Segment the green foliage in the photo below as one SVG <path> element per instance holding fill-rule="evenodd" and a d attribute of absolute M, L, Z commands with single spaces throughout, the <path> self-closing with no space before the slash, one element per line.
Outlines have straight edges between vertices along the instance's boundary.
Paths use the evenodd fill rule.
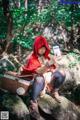
<path fill-rule="evenodd" d="M 0 39 L 4 39 L 6 36 L 7 28 L 7 24 L 5 16 L 4 16 L 2 8 L 0 6 Z"/>
<path fill-rule="evenodd" d="M 54 0 L 52 0 L 52 7 L 51 7 L 55 13 L 54 13 L 56 21 L 60 24 L 63 23 L 67 26 L 65 27 L 71 27 L 72 23 L 71 17 L 73 17 L 73 23 L 75 27 L 78 23 L 79 25 L 80 19 L 79 20 L 80 16 L 80 11 L 79 13 L 80 9 L 80 5 L 67 5 L 61 4 L 59 3 L 55 0 L 55 3 Z"/>
<path fill-rule="evenodd" d="M 40 35 L 41 33 L 41 31 L 36 31 L 37 26 L 35 29 L 35 31 L 33 26 L 35 25 L 36 26 L 38 25 L 36 24 L 43 25 L 49 24 L 49 23 L 51 20 L 52 19 L 50 15 L 50 11 L 49 8 L 44 8 L 46 9 L 42 10 L 40 14 L 38 13 L 37 6 L 35 6 L 35 1 L 34 3 L 30 3 L 28 9 L 28 11 L 25 11 L 24 7 L 19 8 L 21 9 L 15 9 L 14 7 L 13 12 L 14 28 L 14 34 L 16 34 L 16 37 L 12 40 L 14 41 L 12 42 L 17 41 L 17 43 L 26 48 L 31 49 L 32 49 L 33 41 L 34 43 L 34 38 L 36 35 Z"/>
<path fill-rule="evenodd" d="M 76 59 L 75 60 L 74 62 L 70 62 L 68 66 L 70 67 L 68 68 L 73 68 L 74 67 L 78 64 L 80 64 L 80 56 L 77 54 L 73 52 L 69 52 L 71 53 L 67 54 L 67 56 L 72 56 Z"/>
<path fill-rule="evenodd" d="M 13 13 L 14 27 L 14 33 L 16 36 L 13 40 L 14 43 L 15 41 L 22 46 L 29 49 L 32 49 L 33 39 L 34 34 L 33 31 L 33 27 L 32 29 L 31 25 L 33 21 L 31 18 L 32 15 L 34 15 L 30 12 L 32 11 L 29 11 L 29 15 L 27 11 L 25 11 L 24 7 L 19 8 L 21 9 L 14 9 Z M 33 10 L 33 7 L 35 6 L 33 6 L 31 10 Z"/>
<path fill-rule="evenodd" d="M 72 25 L 72 19 L 73 17 L 73 22 L 74 26 L 78 26 L 76 25 L 79 24 L 80 20 L 80 5 L 73 5 L 75 6 L 69 5 L 64 5 L 60 4 L 57 0 L 51 0 L 51 3 L 43 8 L 39 14 L 38 9 L 38 1 L 36 0 L 31 0 L 29 1 L 28 2 L 28 10 L 25 10 L 24 6 L 24 2 L 22 0 L 21 3 L 21 7 L 19 8 L 15 8 L 14 4 L 13 7 L 10 7 L 10 10 L 12 14 L 13 20 L 13 33 L 15 37 L 11 40 L 15 43 L 19 44 L 24 47 L 30 49 L 32 49 L 32 46 L 34 41 L 34 37 L 38 35 L 42 34 L 43 30 L 38 29 L 42 26 L 46 26 L 54 24 L 54 20 L 56 24 L 60 24 L 64 23 L 69 30 Z M 4 38 L 6 37 L 7 29 L 7 25 L 5 16 L 3 15 L 2 8 L 0 8 L 0 22 L 1 30 L 0 28 L 1 35 L 0 33 L 0 38 Z M 36 26 L 39 25 L 38 27 Z M 35 30 L 34 28 L 35 25 Z"/>

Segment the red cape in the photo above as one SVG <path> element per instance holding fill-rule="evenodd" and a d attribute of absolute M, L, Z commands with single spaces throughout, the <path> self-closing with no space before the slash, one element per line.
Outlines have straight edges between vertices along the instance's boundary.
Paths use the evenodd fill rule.
<path fill-rule="evenodd" d="M 43 36 L 39 36 L 35 38 L 35 40 L 33 48 L 33 53 L 32 54 L 28 60 L 28 62 L 23 66 L 23 70 L 22 75 L 29 74 L 36 73 L 36 69 L 42 66 L 41 65 L 41 64 L 39 60 L 38 59 L 38 52 L 39 48 L 42 48 L 40 47 L 45 46 L 46 47 L 46 51 L 44 55 L 45 59 L 49 59 L 48 60 L 50 59 L 48 55 L 49 55 L 50 51 L 50 49 L 47 41 L 46 38 L 43 37 Z"/>

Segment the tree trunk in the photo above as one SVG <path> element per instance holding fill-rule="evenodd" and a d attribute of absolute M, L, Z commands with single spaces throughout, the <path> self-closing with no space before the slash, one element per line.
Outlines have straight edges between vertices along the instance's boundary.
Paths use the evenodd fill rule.
<path fill-rule="evenodd" d="M 28 0 L 24 0 L 24 5 L 26 10 L 28 10 Z"/>
<path fill-rule="evenodd" d="M 5 51 L 6 52 L 10 44 L 10 40 L 11 40 L 13 36 L 12 33 L 13 25 L 13 21 L 9 8 L 9 0 L 2 0 L 3 11 L 5 16 L 6 16 L 7 20 L 8 27 L 7 28 L 7 38 L 6 36 L 7 43 Z"/>
<path fill-rule="evenodd" d="M 71 26 L 70 37 L 69 44 L 70 48 L 69 49 L 73 50 L 74 46 L 74 39 L 75 41 L 74 34 L 74 7 L 76 6 L 72 5 L 71 6 L 70 8 L 71 12 Z"/>

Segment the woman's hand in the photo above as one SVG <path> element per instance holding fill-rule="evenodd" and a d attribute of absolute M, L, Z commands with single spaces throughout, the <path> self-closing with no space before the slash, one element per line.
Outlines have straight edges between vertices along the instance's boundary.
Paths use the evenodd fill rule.
<path fill-rule="evenodd" d="M 47 66 L 45 65 L 43 65 L 36 70 L 36 71 L 38 74 L 42 74 L 46 72 L 47 68 Z"/>
<path fill-rule="evenodd" d="M 45 60 L 44 66 L 46 66 L 47 68 L 51 65 L 49 65 L 49 61 L 47 60 Z"/>
<path fill-rule="evenodd" d="M 54 60 L 52 59 L 50 60 L 46 60 L 45 62 L 45 66 L 49 68 L 50 66 L 54 64 Z"/>

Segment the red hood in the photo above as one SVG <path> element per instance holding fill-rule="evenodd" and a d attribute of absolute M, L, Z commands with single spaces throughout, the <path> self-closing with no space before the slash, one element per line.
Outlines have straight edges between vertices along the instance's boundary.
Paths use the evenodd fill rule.
<path fill-rule="evenodd" d="M 49 59 L 48 54 L 50 53 L 50 49 L 47 41 L 46 38 L 44 38 L 43 36 L 39 36 L 35 38 L 35 41 L 33 47 L 33 52 L 36 57 L 38 54 L 38 50 L 43 46 L 47 47 L 46 48 L 46 51 L 44 57 Z"/>
<path fill-rule="evenodd" d="M 46 51 L 44 55 L 45 59 L 50 59 L 48 55 L 49 55 L 50 51 L 49 45 L 48 44 L 46 38 L 43 37 L 43 36 L 39 36 L 35 38 L 34 46 L 32 47 L 34 47 L 33 52 L 28 61 L 23 67 L 23 71 L 22 74 L 30 74 L 28 73 L 32 74 L 30 73 L 35 73 L 37 68 L 41 67 L 41 64 L 39 60 L 38 59 L 38 52 L 39 48 L 42 48 L 40 47 L 45 46 L 46 47 Z"/>

